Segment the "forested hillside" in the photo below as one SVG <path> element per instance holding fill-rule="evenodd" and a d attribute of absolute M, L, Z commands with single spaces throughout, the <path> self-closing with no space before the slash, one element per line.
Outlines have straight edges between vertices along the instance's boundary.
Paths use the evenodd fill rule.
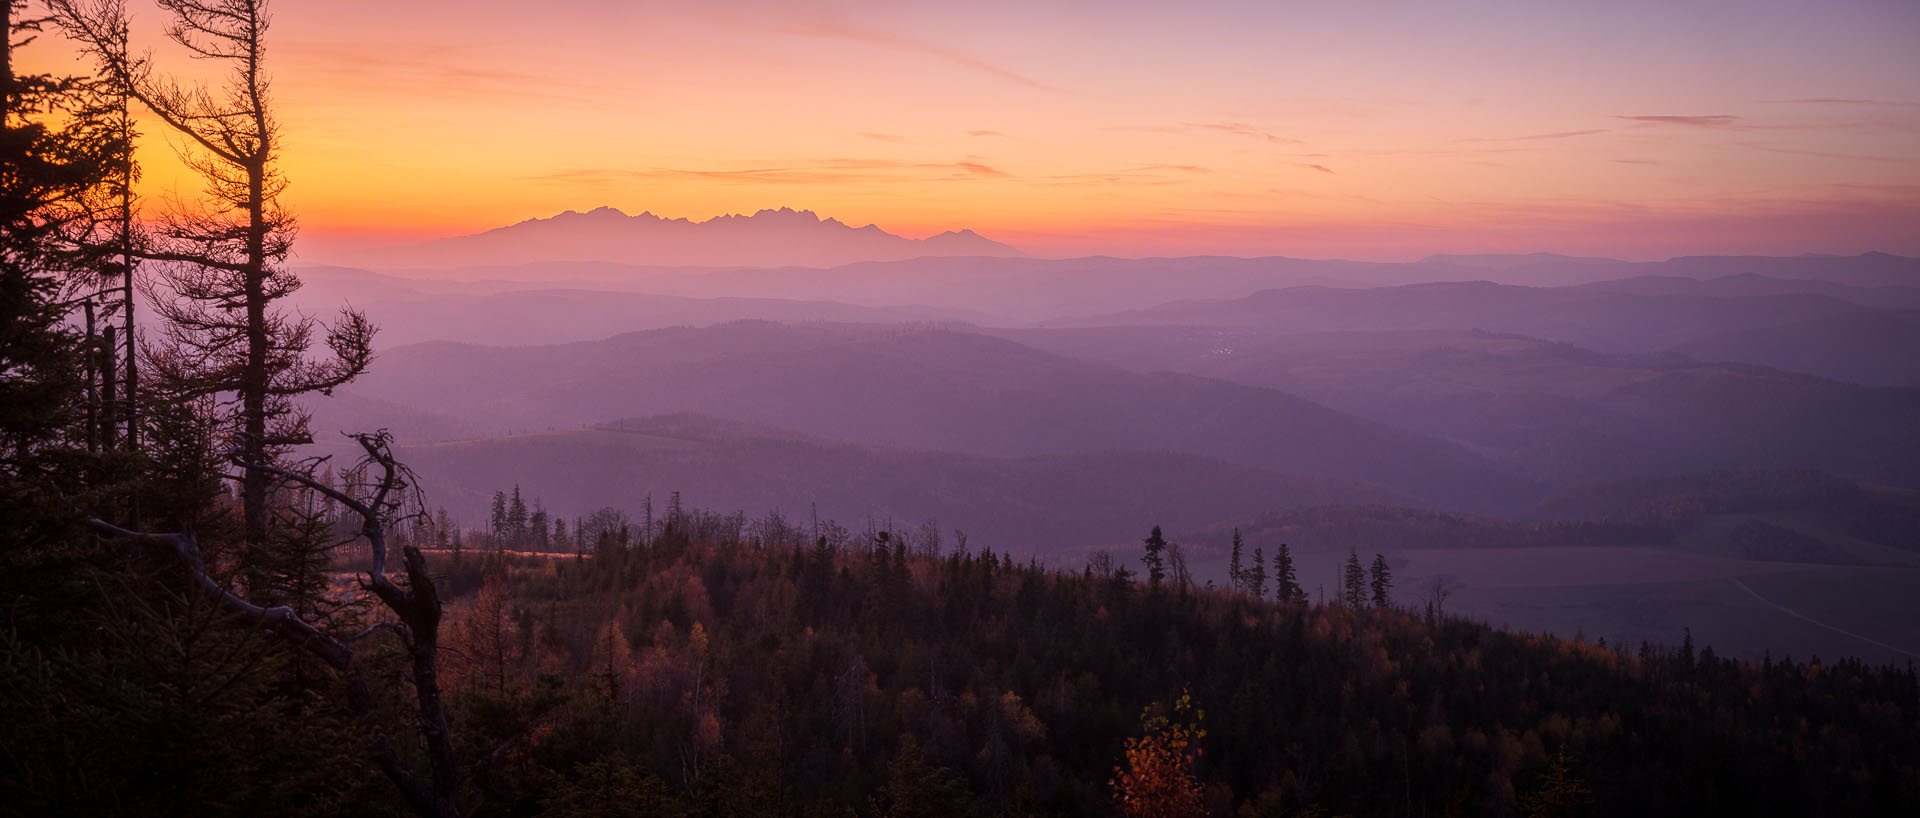
<path fill-rule="evenodd" d="M 600 531 L 589 556 L 543 560 L 495 557 L 471 544 L 462 554 L 434 553 L 463 596 L 449 624 L 454 718 L 475 751 L 513 738 L 474 797 L 484 813 L 712 815 L 1113 814 L 1112 776 L 1147 707 L 1168 707 L 1185 690 L 1202 713 L 1196 776 L 1212 815 L 1901 815 L 1920 797 L 1920 693 L 1913 670 L 1803 657 L 1741 663 L 1683 646 L 1607 645 L 1500 632 L 1435 611 L 1284 604 L 1138 576 L 1126 567 L 1050 574 L 989 552 L 938 554 L 880 532 L 806 545 L 804 532 L 757 527 L 736 541 L 719 515 L 685 511 L 644 536 L 639 527 Z"/>

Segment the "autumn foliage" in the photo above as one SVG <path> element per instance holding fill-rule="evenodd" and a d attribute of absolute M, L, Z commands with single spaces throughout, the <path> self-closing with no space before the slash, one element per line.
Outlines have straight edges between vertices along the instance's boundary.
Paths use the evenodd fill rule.
<path fill-rule="evenodd" d="M 1171 718 L 1155 706 L 1143 711 L 1142 720 L 1146 735 L 1126 740 L 1124 766 L 1114 768 L 1116 777 L 1110 782 L 1116 800 L 1124 815 L 1134 818 L 1187 818 L 1205 815 L 1204 788 L 1195 775 L 1194 766 L 1202 751 L 1198 743 L 1207 734 L 1196 725 L 1205 713 L 1194 708 L 1190 692 L 1183 692 L 1173 705 Z"/>

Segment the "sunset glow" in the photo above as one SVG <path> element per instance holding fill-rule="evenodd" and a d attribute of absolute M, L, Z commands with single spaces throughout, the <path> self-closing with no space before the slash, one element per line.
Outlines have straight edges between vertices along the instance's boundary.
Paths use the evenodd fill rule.
<path fill-rule="evenodd" d="M 269 52 L 284 132 L 288 203 L 302 221 L 301 262 L 323 261 L 361 246 L 416 241 L 603 205 L 693 219 L 788 205 L 914 237 L 967 227 L 1037 255 L 1281 255 L 1397 260 L 1438 252 L 1562 252 L 1638 259 L 1712 253 L 1920 252 L 1920 7 L 1910 2 L 1315 4 L 991 3 L 625 3 L 560 0 L 536 10 L 522 2 L 281 2 Z M 143 142 L 148 197 L 198 191 L 162 139 Z M 140 8 L 135 30 L 157 43 L 158 13 Z M 42 44 L 38 65 L 62 65 Z M 162 69 L 183 65 L 163 50 Z"/>

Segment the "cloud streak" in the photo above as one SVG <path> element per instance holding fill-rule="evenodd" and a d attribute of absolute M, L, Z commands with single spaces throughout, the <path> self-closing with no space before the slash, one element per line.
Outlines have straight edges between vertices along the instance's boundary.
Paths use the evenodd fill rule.
<path fill-rule="evenodd" d="M 1615 119 L 1631 121 L 1651 125 L 1671 125 L 1707 128 L 1730 128 L 1741 124 L 1741 117 L 1730 115 L 1638 115 L 1633 116 L 1615 115 Z"/>
<path fill-rule="evenodd" d="M 1217 131 L 1266 141 L 1278 144 L 1294 144 L 1300 141 L 1279 136 L 1249 124 L 1237 122 L 1211 122 L 1199 123 L 1190 122 L 1182 124 L 1184 128 Z"/>
<path fill-rule="evenodd" d="M 451 48 L 412 50 L 396 47 L 390 49 L 366 44 L 291 40 L 280 47 L 297 70 L 296 76 L 324 77 L 329 85 L 336 86 L 346 81 L 395 93 L 469 96 L 479 98 L 515 97 L 519 99 L 578 102 L 605 96 L 606 87 L 565 77 L 470 65 L 481 58 L 456 58 Z M 498 65 L 500 61 L 488 59 L 489 64 Z"/>
<path fill-rule="evenodd" d="M 1042 184 L 1058 186 L 1096 183 L 1101 184 L 1139 186 L 1162 186 L 1180 183 L 1180 178 L 1212 173 L 1212 169 L 1196 165 L 1159 163 L 1137 166 L 1115 171 L 1072 174 L 1059 174 L 1046 177 Z"/>
<path fill-rule="evenodd" d="M 1827 97 L 1757 100 L 1766 104 L 1834 105 L 1853 106 L 1910 107 L 1917 103 L 1909 102 L 1855 98 Z"/>
<path fill-rule="evenodd" d="M 1544 133 L 1510 137 L 1479 137 L 1460 139 L 1459 142 L 1508 142 L 1553 140 L 1566 139 L 1606 133 L 1612 130 L 1607 128 L 1590 129 Z"/>
<path fill-rule="evenodd" d="M 1056 92 L 1061 90 L 1027 76 L 982 60 L 953 48 L 903 35 L 864 27 L 842 20 L 827 18 L 814 18 L 780 27 L 776 31 L 796 36 L 851 42 L 927 56 L 997 77 L 1013 83 L 1038 90 Z"/>

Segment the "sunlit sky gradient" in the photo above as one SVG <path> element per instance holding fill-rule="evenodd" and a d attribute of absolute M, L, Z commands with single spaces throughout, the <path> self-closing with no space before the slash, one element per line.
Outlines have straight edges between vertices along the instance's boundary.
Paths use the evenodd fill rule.
<path fill-rule="evenodd" d="M 304 261 L 319 261 L 359 245 L 422 240 L 602 205 L 692 219 L 789 205 L 915 237 L 966 226 L 1039 255 L 1282 255 L 1397 260 L 1438 252 L 1560 252 L 1642 259 L 1701 253 L 1920 252 L 1920 4 L 1911 0 L 1583 2 L 1116 2 L 821 3 L 430 0 L 284 0 L 276 5 L 269 53 Z M 196 193 L 162 141 L 148 140 L 147 193 Z M 136 29 L 155 36 L 162 15 L 137 3 Z"/>

